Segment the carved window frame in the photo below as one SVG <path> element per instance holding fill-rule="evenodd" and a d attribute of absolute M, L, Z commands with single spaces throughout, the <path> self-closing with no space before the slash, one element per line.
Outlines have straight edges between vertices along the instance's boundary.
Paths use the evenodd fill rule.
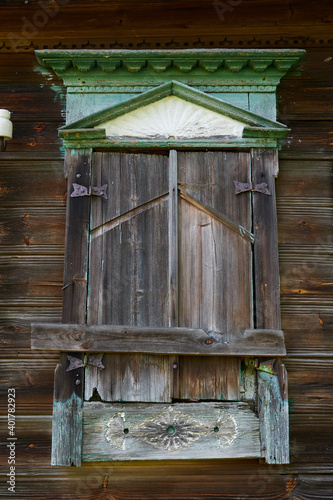
<path fill-rule="evenodd" d="M 253 91 L 256 84 L 263 80 L 262 75 L 265 71 L 275 89 L 281 75 L 296 64 L 303 55 L 303 51 L 253 51 L 249 60 L 249 51 L 205 51 L 152 51 L 148 53 L 125 51 L 38 51 L 37 57 L 42 64 L 55 70 L 64 80 L 67 85 L 76 82 L 72 88 L 80 88 L 77 74 L 88 73 L 98 67 L 98 71 L 88 76 L 88 86 L 94 87 L 100 73 L 107 74 L 109 89 L 119 87 L 119 81 L 110 86 L 110 76 L 119 68 L 129 73 L 129 81 L 133 89 L 132 76 L 146 67 L 159 76 L 171 67 L 177 69 L 180 82 L 168 81 L 147 90 L 147 82 L 141 86 L 141 94 L 111 107 L 75 121 L 59 130 L 66 150 L 65 169 L 68 175 L 69 193 L 78 173 L 82 184 L 89 185 L 90 168 L 93 151 L 101 148 L 111 150 L 162 148 L 173 149 L 213 148 L 218 149 L 250 149 L 255 179 L 270 186 L 271 196 L 258 198 L 255 225 L 261 229 L 254 246 L 255 258 L 263 264 L 257 276 L 256 288 L 257 298 L 257 329 L 280 331 L 278 256 L 277 251 L 277 232 L 274 179 L 278 172 L 278 159 L 277 140 L 289 131 L 284 126 L 260 115 L 194 90 L 186 85 L 188 75 L 183 75 L 200 68 L 194 78 L 202 89 L 205 82 L 207 90 L 216 89 L 217 85 L 209 85 L 212 73 L 227 70 L 228 75 L 224 75 L 226 92 L 230 92 L 237 79 L 232 73 L 245 70 Z M 84 368 L 87 363 L 99 363 L 100 359 L 89 359 L 89 353 L 111 351 L 107 344 L 98 343 L 98 328 L 94 328 L 94 341 L 88 327 L 81 326 L 85 321 L 83 310 L 80 306 L 86 294 L 84 281 L 75 283 L 77 287 L 68 302 L 68 294 L 64 291 L 64 322 L 76 324 L 78 340 L 69 326 L 37 324 L 32 326 L 32 349 L 52 349 L 64 351 L 55 374 L 52 463 L 56 465 L 81 465 L 83 392 Z M 106 137 L 105 128 L 99 126 L 107 121 L 151 102 L 155 102 L 168 95 L 175 95 L 245 123 L 241 137 L 165 140 L 148 140 Z M 289 463 L 288 426 L 287 375 L 280 356 L 285 354 L 284 344 L 277 349 L 272 346 L 257 364 L 258 375 L 259 411 L 262 454 L 268 463 Z M 84 240 L 85 224 L 75 229 L 70 223 L 78 209 L 67 205 L 67 237 L 66 252 L 78 239 L 82 242 L 75 270 L 65 265 L 65 277 L 75 280 L 75 275 L 83 275 L 86 265 L 86 250 Z M 89 220 L 89 197 L 80 204 L 80 216 L 82 220 Z M 76 369 L 68 371 L 68 357 L 72 351 L 86 354 L 76 355 Z M 280 418 L 277 426 L 272 420 L 277 411 Z M 265 107 L 265 98 L 256 107 L 262 111 Z M 277 354 L 280 359 L 275 362 L 266 358 Z M 270 115 L 275 101 L 270 98 Z M 270 304 L 273 299 L 275 303 L 273 316 Z M 138 91 L 140 78 L 136 78 L 135 83 Z M 264 264 L 271 259 L 272 266 Z M 109 332 L 112 338 L 112 327 Z"/>

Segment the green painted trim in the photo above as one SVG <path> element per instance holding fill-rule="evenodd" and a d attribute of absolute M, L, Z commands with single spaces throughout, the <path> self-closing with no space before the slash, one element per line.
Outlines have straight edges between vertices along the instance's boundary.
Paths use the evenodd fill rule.
<path fill-rule="evenodd" d="M 156 88 L 147 91 L 124 102 L 115 105 L 105 110 L 100 111 L 66 126 L 62 127 L 59 131 L 94 127 L 142 107 L 153 103 L 161 99 L 172 95 L 192 103 L 246 124 L 257 128 L 262 127 L 278 131 L 282 130 L 286 133 L 288 130 L 285 125 L 267 119 L 238 107 L 232 105 L 212 96 L 183 84 L 175 81 L 171 81 Z"/>
<path fill-rule="evenodd" d="M 303 58 L 306 51 L 295 49 L 270 50 L 264 49 L 237 50 L 231 49 L 187 49 L 183 50 L 39 50 L 34 52 L 40 64 L 55 71 L 59 77 L 63 79 L 66 85 L 85 86 L 102 85 L 102 82 L 113 82 L 118 79 L 120 74 L 125 76 L 125 84 L 133 79 L 138 84 L 148 85 L 157 80 L 162 83 L 164 75 L 172 74 L 173 78 L 182 76 L 184 82 L 194 84 L 193 76 L 201 76 L 208 82 L 216 78 L 223 80 L 231 78 L 235 85 L 240 79 L 245 86 L 249 82 L 263 86 L 274 83 L 277 85 L 284 74 L 299 63 Z M 84 76 L 83 81 L 80 77 Z"/>
<path fill-rule="evenodd" d="M 65 149 L 98 148 L 106 148 L 114 150 L 153 149 L 218 149 L 241 148 L 277 148 L 277 141 L 269 138 L 268 139 L 262 138 L 234 139 L 230 138 L 230 140 L 221 140 L 191 141 L 147 141 L 143 140 L 133 141 L 116 141 L 107 139 L 101 140 L 83 140 L 79 141 L 71 140 L 65 140 L 64 145 Z"/>
<path fill-rule="evenodd" d="M 243 132 L 243 138 L 256 138 L 254 137 L 263 138 L 271 138 L 278 139 L 283 137 L 291 131 L 291 129 L 285 128 L 280 128 L 274 127 L 276 128 L 250 127 L 244 127 Z"/>
<path fill-rule="evenodd" d="M 106 137 L 105 129 L 87 129 L 84 128 L 80 129 L 71 129 L 65 130 L 59 129 L 59 137 L 69 140 L 84 140 L 101 139 L 105 139 Z"/>

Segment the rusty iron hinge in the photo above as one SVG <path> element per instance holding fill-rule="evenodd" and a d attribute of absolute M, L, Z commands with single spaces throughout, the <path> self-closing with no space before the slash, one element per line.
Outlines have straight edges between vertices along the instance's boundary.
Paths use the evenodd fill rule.
<path fill-rule="evenodd" d="M 105 184 L 100 187 L 93 187 L 89 186 L 89 188 L 86 187 L 75 183 L 72 184 L 74 190 L 71 194 L 70 197 L 94 196 L 104 197 L 102 198 L 108 199 L 107 195 L 106 194 L 106 190 L 109 184 Z"/>
<path fill-rule="evenodd" d="M 268 373 L 272 375 L 277 375 L 277 373 L 274 367 L 274 362 L 275 364 L 276 359 L 272 359 L 261 362 L 257 368 L 258 371 L 264 372 Z"/>
<path fill-rule="evenodd" d="M 258 358 L 254 358 L 249 360 L 249 365 L 254 367 L 257 371 L 268 373 L 272 375 L 277 375 L 277 373 L 274 367 L 274 364 L 276 360 L 276 358 L 271 359 L 261 362 L 260 363 Z"/>
<path fill-rule="evenodd" d="M 97 355 L 93 355 L 89 356 L 85 355 L 83 361 L 80 359 L 73 356 L 67 355 L 67 357 L 69 361 L 69 365 L 66 371 L 71 371 L 79 368 L 88 366 L 88 365 L 97 367 L 101 370 L 105 368 L 103 364 L 102 365 L 102 360 L 103 354 L 99 354 Z"/>
<path fill-rule="evenodd" d="M 268 185 L 265 183 L 258 184 L 253 187 L 253 186 L 252 182 L 246 183 L 244 183 L 234 180 L 235 189 L 235 193 L 233 194 L 239 194 L 243 192 L 251 191 L 254 192 L 258 192 L 267 195 L 271 195 L 270 191 L 268 189 Z"/>

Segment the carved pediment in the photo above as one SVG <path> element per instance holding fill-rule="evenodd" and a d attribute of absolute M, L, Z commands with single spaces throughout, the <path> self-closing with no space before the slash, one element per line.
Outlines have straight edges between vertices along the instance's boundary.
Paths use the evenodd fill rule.
<path fill-rule="evenodd" d="M 286 126 L 235 106 L 178 82 L 171 81 L 127 100 L 79 120 L 60 129 L 60 137 L 73 140 L 80 139 L 106 138 L 110 141 L 114 138 L 121 139 L 160 141 L 202 139 L 208 139 L 228 137 L 239 139 L 244 137 L 248 138 L 265 137 L 276 138 L 283 137 L 288 131 Z"/>

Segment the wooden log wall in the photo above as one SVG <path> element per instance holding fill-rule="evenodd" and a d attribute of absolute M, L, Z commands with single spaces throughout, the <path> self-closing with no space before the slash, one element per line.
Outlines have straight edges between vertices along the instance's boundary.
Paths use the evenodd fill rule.
<path fill-rule="evenodd" d="M 1 4 L 0 49 L 0 106 L 13 112 L 14 136 L 5 153 L 0 153 L 0 257 L 1 263 L 0 316 L 1 444 L 7 444 L 7 388 L 16 388 L 17 441 L 16 452 L 16 494 L 6 490 L 8 448 L 2 446 L 0 498 L 109 500 L 136 499 L 284 499 L 311 500 L 332 498 L 333 484 L 333 334 L 333 278 L 332 271 L 333 233 L 332 145 L 333 91 L 333 5 L 331 0 L 311 1 L 294 0 L 184 1 L 109 2 L 80 0 L 63 0 L 39 2 L 35 0 L 3 0 Z M 289 379 L 291 464 L 287 466 L 267 466 L 255 460 L 206 460 L 200 461 L 84 464 L 81 468 L 50 467 L 51 429 L 54 369 L 59 357 L 47 351 L 42 355 L 30 350 L 30 322 L 61 322 L 61 314 L 65 221 L 66 183 L 63 174 L 63 156 L 56 129 L 64 123 L 65 110 L 64 89 L 55 76 L 38 66 L 32 50 L 47 48 L 174 48 L 222 47 L 237 48 L 304 48 L 308 51 L 302 67 L 283 79 L 279 87 L 279 120 L 291 128 L 291 133 L 281 141 L 279 178 L 277 184 L 282 321 L 288 352 L 286 363 Z"/>

